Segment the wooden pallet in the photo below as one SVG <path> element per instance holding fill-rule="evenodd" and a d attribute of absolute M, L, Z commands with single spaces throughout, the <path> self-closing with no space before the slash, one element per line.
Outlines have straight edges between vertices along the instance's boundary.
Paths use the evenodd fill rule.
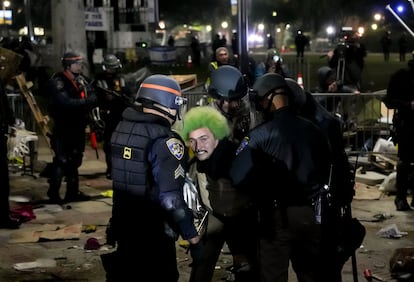
<path fill-rule="evenodd" d="M 33 86 L 33 82 L 27 82 L 23 74 L 20 74 L 14 77 L 19 87 L 21 92 L 26 100 L 40 129 L 42 134 L 46 140 L 47 143 L 50 149 L 51 147 L 50 140 L 49 138 L 50 134 L 49 125 L 48 127 L 49 118 L 47 115 L 43 115 L 33 95 L 29 89 Z"/>
<path fill-rule="evenodd" d="M 183 92 L 190 90 L 197 86 L 197 75 L 195 74 L 189 74 L 185 75 L 169 75 L 178 82 Z"/>

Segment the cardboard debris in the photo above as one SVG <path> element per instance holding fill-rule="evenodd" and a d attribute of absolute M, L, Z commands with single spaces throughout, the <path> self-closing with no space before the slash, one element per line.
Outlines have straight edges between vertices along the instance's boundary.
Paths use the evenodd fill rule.
<path fill-rule="evenodd" d="M 379 200 L 383 194 L 383 192 L 379 190 L 380 189 L 376 186 L 371 186 L 363 183 L 357 182 L 355 184 L 355 194 L 354 199 L 359 200 Z"/>
<path fill-rule="evenodd" d="M 36 259 L 35 261 L 29 262 L 18 263 L 14 264 L 14 269 L 19 270 L 24 270 L 36 268 L 52 267 L 56 267 L 57 263 L 56 264 L 56 260 L 52 259 Z"/>
<path fill-rule="evenodd" d="M 24 229 L 20 229 L 14 232 L 10 236 L 9 243 L 30 243 L 42 241 L 55 240 L 70 240 L 79 239 L 82 231 L 82 223 L 78 223 L 76 224 L 67 226 L 46 224 L 35 228 Z"/>
<path fill-rule="evenodd" d="M 365 183 L 363 184 L 374 186 L 382 183 L 386 177 L 386 175 L 378 173 L 374 171 L 364 171 L 360 169 L 358 169 L 355 176 L 355 180 L 356 182 Z"/>

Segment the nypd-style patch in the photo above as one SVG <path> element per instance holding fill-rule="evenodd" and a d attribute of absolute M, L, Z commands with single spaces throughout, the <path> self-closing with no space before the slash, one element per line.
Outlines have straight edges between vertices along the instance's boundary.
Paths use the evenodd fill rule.
<path fill-rule="evenodd" d="M 176 138 L 172 138 L 168 140 L 167 139 L 166 144 L 167 146 L 172 155 L 176 157 L 179 161 L 180 160 L 183 158 L 184 154 L 184 146 L 180 140 Z"/>
<path fill-rule="evenodd" d="M 249 143 L 249 137 L 245 136 L 247 137 L 244 137 L 236 151 L 236 155 L 238 155 Z"/>

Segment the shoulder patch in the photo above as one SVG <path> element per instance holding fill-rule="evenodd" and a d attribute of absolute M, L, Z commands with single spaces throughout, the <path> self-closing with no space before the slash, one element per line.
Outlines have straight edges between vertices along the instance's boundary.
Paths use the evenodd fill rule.
<path fill-rule="evenodd" d="M 239 146 L 236 151 L 236 155 L 237 155 L 242 151 L 243 151 L 245 147 L 249 144 L 249 136 L 248 138 L 247 136 L 243 138 Z"/>
<path fill-rule="evenodd" d="M 184 154 L 184 146 L 182 142 L 179 139 L 175 138 L 171 138 L 166 141 L 166 144 L 169 150 L 173 156 L 180 160 L 183 158 Z"/>
<path fill-rule="evenodd" d="M 56 88 L 59 90 L 63 89 L 64 87 L 64 83 L 62 79 L 58 78 L 55 79 Z"/>

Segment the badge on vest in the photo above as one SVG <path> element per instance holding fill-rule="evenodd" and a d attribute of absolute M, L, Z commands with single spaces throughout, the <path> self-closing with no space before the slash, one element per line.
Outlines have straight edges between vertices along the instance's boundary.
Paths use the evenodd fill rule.
<path fill-rule="evenodd" d="M 175 138 L 172 138 L 168 140 L 167 139 L 166 144 L 167 146 L 172 155 L 177 159 L 180 160 L 183 158 L 184 154 L 184 146 L 179 139 Z"/>
<path fill-rule="evenodd" d="M 123 154 L 123 158 L 126 159 L 130 160 L 132 157 L 132 148 L 126 147 L 124 147 Z"/>

